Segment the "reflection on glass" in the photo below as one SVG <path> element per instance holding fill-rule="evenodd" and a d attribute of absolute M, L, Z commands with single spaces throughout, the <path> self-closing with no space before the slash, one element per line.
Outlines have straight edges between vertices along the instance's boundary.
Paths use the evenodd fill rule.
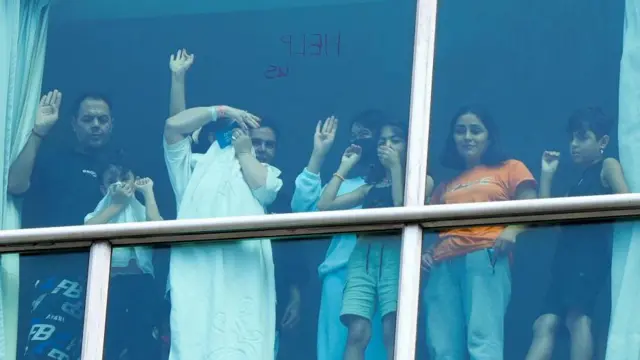
<path fill-rule="evenodd" d="M 606 345 L 611 309 L 611 282 L 612 246 L 614 239 L 614 222 L 590 222 L 586 223 L 528 227 L 515 225 L 503 226 L 483 226 L 444 230 L 426 235 L 424 248 L 421 310 L 424 322 L 420 327 L 418 358 L 426 356 L 430 359 L 525 359 L 529 360 L 559 358 L 586 359 L 601 358 Z M 589 185 L 578 185 L 578 190 L 594 185 Z M 619 224 L 615 229 L 621 229 L 627 224 Z M 560 336 L 568 331 L 569 337 Z"/>
<path fill-rule="evenodd" d="M 637 83 L 636 78 L 620 76 L 624 4 L 620 2 L 601 3 L 588 0 L 575 5 L 579 12 L 566 13 L 564 6 L 541 7 L 532 3 L 495 3 L 488 7 L 464 0 L 438 6 L 438 27 L 436 32 L 434 78 L 430 131 L 430 151 L 429 172 L 437 182 L 474 191 L 475 197 L 460 199 L 465 202 L 474 202 L 517 199 L 513 181 L 531 177 L 526 168 L 542 183 L 550 171 L 555 171 L 553 196 L 563 196 L 589 162 L 610 158 L 631 159 L 636 152 L 635 130 L 637 126 L 633 108 L 636 100 L 629 84 Z M 487 174 L 485 168 L 504 170 L 516 161 L 521 162 L 518 172 L 508 179 L 497 174 Z M 479 189 L 491 187 L 497 183 L 505 185 L 507 191 L 499 194 Z M 606 176 L 603 180 L 609 192 L 618 192 L 615 184 L 620 182 Z M 544 19 L 562 19 L 562 25 L 557 27 L 543 26 Z M 471 172 L 486 172 L 478 177 L 464 176 Z M 470 19 L 476 19 L 479 13 L 484 15 L 468 27 Z M 444 199 L 443 203 L 458 203 L 457 199 Z M 549 161 L 540 165 L 543 152 Z M 633 169 L 625 169 L 627 176 L 633 176 Z M 585 79 L 585 73 L 598 74 Z M 610 176 L 618 179 L 619 172 Z M 465 61 L 470 55 L 474 61 Z"/>
<path fill-rule="evenodd" d="M 25 254 L 20 256 L 20 280 L 18 309 L 5 306 L 11 302 L 4 296 L 3 314 L 6 319 L 14 312 L 18 314 L 17 340 L 17 351 L 13 356 L 7 353 L 7 358 L 32 360 L 43 359 L 78 359 L 81 352 L 87 278 L 88 252 L 75 252 L 73 253 Z M 15 339 L 11 330 L 5 328 L 5 340 Z M 6 343 L 8 349 L 16 345 Z"/>
<path fill-rule="evenodd" d="M 400 233 L 335 234 L 330 245 L 329 238 L 288 240 L 251 239 L 232 242 L 178 245 L 167 247 L 122 247 L 114 249 L 105 341 L 105 359 L 117 359 L 126 354 L 127 358 L 166 359 L 246 357 L 253 359 L 362 359 L 366 352 L 366 359 L 392 359 L 398 293 L 401 240 Z M 324 257 L 328 247 L 334 251 L 338 244 L 343 260 L 328 264 Z M 264 254 L 264 261 L 257 266 L 246 267 L 256 253 Z M 175 255 L 181 256 L 190 255 L 178 268 L 181 276 L 172 275 L 176 268 Z M 343 241 L 336 243 L 335 238 L 340 236 Z M 254 281 L 259 275 L 262 283 Z"/>
<path fill-rule="evenodd" d="M 414 28 L 410 19 L 414 18 L 415 2 L 390 3 L 377 1 L 315 7 L 293 4 L 289 9 L 276 0 L 272 9 L 253 12 L 215 12 L 207 5 L 187 11 L 190 15 L 149 18 L 153 12 L 140 16 L 141 8 L 124 6 L 98 20 L 92 17 L 99 5 L 85 9 L 88 21 L 80 21 L 83 11 L 64 12 L 65 5 L 52 5 L 43 96 L 35 109 L 34 125 L 27 126 L 26 143 L 9 168 L 8 193 L 24 201 L 22 227 L 27 228 L 183 218 L 202 218 L 292 211 L 315 211 L 323 189 L 321 177 L 331 179 L 345 149 L 350 149 L 352 167 L 338 175 L 346 179 L 340 191 L 349 192 L 355 188 L 384 181 L 383 158 L 391 141 L 381 137 L 382 126 L 397 123 L 406 137 Z M 217 210 L 205 209 L 203 194 L 216 194 Z M 68 61 L 68 43 L 81 50 L 74 61 Z M 398 27 L 380 28 L 380 20 L 401 22 Z M 168 2 L 162 12 L 184 12 Z M 129 62 L 104 60 L 126 54 Z M 361 197 L 342 209 L 362 206 Z M 143 37 L 159 41 L 140 41 Z"/>

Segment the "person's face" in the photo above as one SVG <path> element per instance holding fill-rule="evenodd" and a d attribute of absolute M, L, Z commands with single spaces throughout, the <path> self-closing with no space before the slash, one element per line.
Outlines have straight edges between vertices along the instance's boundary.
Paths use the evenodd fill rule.
<path fill-rule="evenodd" d="M 372 130 L 359 123 L 354 123 L 351 128 L 351 142 L 354 142 L 356 140 L 367 139 L 372 138 L 374 134 Z"/>
<path fill-rule="evenodd" d="M 400 156 L 401 161 L 404 162 L 406 155 L 406 142 L 402 130 L 394 126 L 383 126 L 380 131 L 380 134 L 378 142 L 378 147 L 385 146 L 389 147 L 395 150 Z"/>
<path fill-rule="evenodd" d="M 262 163 L 271 164 L 276 154 L 277 138 L 275 133 L 272 128 L 266 127 L 260 127 L 262 128 L 251 129 L 250 134 L 255 152 L 257 160 Z"/>
<path fill-rule="evenodd" d="M 104 100 L 90 99 L 85 99 L 81 104 L 77 114 L 73 121 L 73 130 L 79 142 L 83 147 L 97 149 L 107 144 L 110 138 L 113 126 L 113 121 L 108 104 Z"/>
<path fill-rule="evenodd" d="M 488 131 L 480 119 L 475 114 L 469 113 L 461 116 L 456 120 L 454 131 L 454 141 L 459 155 L 465 160 L 467 164 L 478 164 L 481 160 L 490 143 Z"/>
<path fill-rule="evenodd" d="M 108 175 L 104 177 L 101 189 L 103 196 L 107 194 L 109 187 L 116 182 L 119 181 L 133 188 L 135 184 L 135 175 L 130 171 L 127 173 L 119 179 L 113 179 L 113 177 Z"/>
<path fill-rule="evenodd" d="M 572 134 L 572 139 L 570 145 L 570 152 L 572 160 L 577 164 L 588 164 L 598 160 L 601 156 L 609 141 L 609 137 L 605 135 L 598 140 L 596 134 L 590 130 L 588 131 L 577 131 Z"/>

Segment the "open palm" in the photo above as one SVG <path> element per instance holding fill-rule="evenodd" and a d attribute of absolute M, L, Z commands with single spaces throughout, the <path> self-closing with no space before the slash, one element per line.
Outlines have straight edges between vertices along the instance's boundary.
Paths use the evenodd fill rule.
<path fill-rule="evenodd" d="M 338 120 L 335 116 L 331 116 L 325 120 L 324 125 L 321 121 L 317 123 L 314 139 L 314 149 L 318 152 L 325 154 L 329 151 L 332 146 L 335 139 L 338 124 Z"/>
<path fill-rule="evenodd" d="M 181 49 L 175 54 L 170 56 L 170 68 L 172 72 L 177 75 L 184 75 L 189 69 L 192 65 L 196 56 L 188 53 L 186 49 Z"/>
<path fill-rule="evenodd" d="M 59 117 L 59 111 L 62 99 L 62 93 L 57 90 L 53 90 L 42 97 L 36 114 L 35 126 L 40 133 L 45 133 L 49 131 L 52 126 L 56 123 Z"/>

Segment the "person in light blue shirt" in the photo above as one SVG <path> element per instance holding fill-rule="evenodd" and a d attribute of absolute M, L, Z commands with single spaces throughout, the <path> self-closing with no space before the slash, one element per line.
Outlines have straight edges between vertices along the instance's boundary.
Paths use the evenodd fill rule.
<path fill-rule="evenodd" d="M 337 234 L 332 238 L 324 260 L 318 267 L 318 272 L 322 282 L 321 298 L 318 325 L 317 360 L 337 360 L 342 359 L 346 345 L 348 332 L 340 319 L 342 304 L 342 297 L 346 282 L 347 264 L 357 240 L 357 234 Z M 291 205 L 293 212 L 317 211 L 317 204 L 323 189 L 320 172 L 323 163 L 334 142 L 338 126 L 338 119 L 333 116 L 318 123 L 315 131 L 313 151 L 307 166 L 296 179 Z M 363 150 L 358 166 L 350 173 L 351 177 L 343 180 L 337 196 L 351 192 L 365 184 L 364 178 L 372 164 L 376 162 L 377 134 L 379 124 L 384 122 L 386 115 L 378 110 L 367 110 L 357 115 L 350 123 L 351 138 L 350 142 Z M 372 336 L 367 351 L 367 360 L 385 359 L 385 350 L 382 339 L 381 322 L 377 313 L 378 321 L 374 321 Z M 353 209 L 361 208 L 360 204 Z"/>

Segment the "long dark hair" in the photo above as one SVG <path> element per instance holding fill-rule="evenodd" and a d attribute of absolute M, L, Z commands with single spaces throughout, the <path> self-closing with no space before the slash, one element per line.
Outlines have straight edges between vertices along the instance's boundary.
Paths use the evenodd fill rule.
<path fill-rule="evenodd" d="M 499 130 L 492 117 L 489 111 L 480 105 L 467 105 L 459 109 L 452 118 L 450 122 L 450 127 L 444 150 L 441 155 L 440 160 L 442 166 L 460 171 L 466 169 L 466 165 L 465 161 L 458 152 L 454 138 L 454 134 L 457 121 L 461 116 L 468 114 L 473 114 L 481 121 L 487 130 L 488 136 L 489 144 L 484 153 L 481 160 L 481 164 L 492 167 L 502 165 L 508 158 L 502 150 L 500 144 Z"/>
<path fill-rule="evenodd" d="M 368 173 L 365 177 L 365 182 L 368 184 L 376 184 L 380 182 L 385 178 L 386 174 L 386 168 L 382 164 L 376 154 L 376 161 L 371 166 Z M 381 124 L 377 133 L 377 137 L 376 142 L 377 143 L 384 127 L 390 127 L 399 130 L 402 137 L 407 145 L 408 135 L 407 125 L 401 122 L 389 121 Z M 403 168 L 406 172 L 406 164 L 403 164 Z M 405 148 L 405 161 L 406 163 L 406 145 Z"/>

